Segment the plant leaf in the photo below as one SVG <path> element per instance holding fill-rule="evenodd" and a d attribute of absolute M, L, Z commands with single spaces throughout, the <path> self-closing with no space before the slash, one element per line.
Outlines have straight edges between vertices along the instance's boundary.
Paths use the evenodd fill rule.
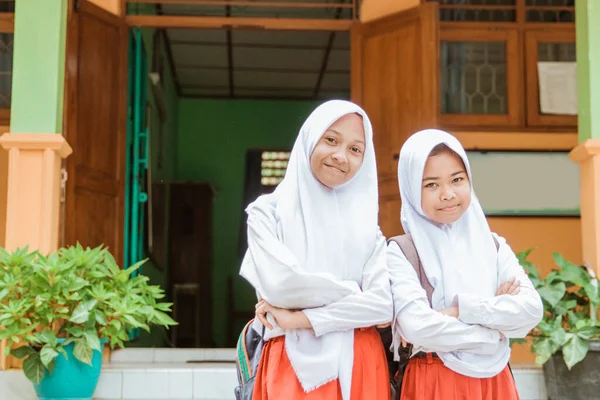
<path fill-rule="evenodd" d="M 577 336 L 585 340 L 590 340 L 596 338 L 600 333 L 600 328 L 596 327 L 588 326 L 590 327 L 584 327 L 580 329 L 577 333 Z"/>
<path fill-rule="evenodd" d="M 15 357 L 19 359 L 22 359 L 28 355 L 35 353 L 35 350 L 28 346 L 21 346 L 21 347 L 14 349 L 11 350 L 11 354 Z"/>
<path fill-rule="evenodd" d="M 583 287 L 590 282 L 591 278 L 585 269 L 570 262 L 558 253 L 553 253 L 552 255 L 556 264 L 562 271 L 561 273 L 563 280 L 571 282 L 579 286 Z"/>
<path fill-rule="evenodd" d="M 553 307 L 555 307 L 557 303 L 561 300 L 564 295 L 566 290 L 566 286 L 564 282 L 560 282 L 553 284 L 539 288 L 538 291 L 541 297 L 546 301 Z"/>
<path fill-rule="evenodd" d="M 87 331 L 83 333 L 87 343 L 91 349 L 100 351 L 101 350 L 100 346 L 100 342 L 97 333 L 94 331 Z"/>
<path fill-rule="evenodd" d="M 553 343 L 551 339 L 546 337 L 539 337 L 534 339 L 532 347 L 533 352 L 536 354 L 536 364 L 541 366 L 546 363 L 549 358 L 558 350 L 559 346 Z"/>
<path fill-rule="evenodd" d="M 91 363 L 93 352 L 92 348 L 88 345 L 86 341 L 82 340 L 75 341 L 74 352 L 74 356 L 79 360 L 87 364 L 91 365 Z"/>
<path fill-rule="evenodd" d="M 85 323 L 89 318 L 89 311 L 85 303 L 80 303 L 73 312 L 73 313 L 69 321 L 75 323 Z"/>
<path fill-rule="evenodd" d="M 40 358 L 44 366 L 48 367 L 49 364 L 53 361 L 54 361 L 58 353 L 56 349 L 49 345 L 46 345 L 41 349 L 40 354 Z"/>
<path fill-rule="evenodd" d="M 46 370 L 38 354 L 32 354 L 24 360 L 23 365 L 23 371 L 25 375 L 33 384 L 38 385 L 44 377 Z"/>
<path fill-rule="evenodd" d="M 569 370 L 576 364 L 585 358 L 589 348 L 588 342 L 576 335 L 572 334 L 568 334 L 570 340 L 564 345 L 563 350 L 563 357 L 566 364 Z"/>
<path fill-rule="evenodd" d="M 550 338 L 555 345 L 561 346 L 567 341 L 566 332 L 562 327 L 559 327 L 551 332 L 550 334 Z"/>
<path fill-rule="evenodd" d="M 47 367 L 48 370 L 51 375 L 54 371 L 56 363 L 56 359 L 53 359 L 49 364 Z"/>

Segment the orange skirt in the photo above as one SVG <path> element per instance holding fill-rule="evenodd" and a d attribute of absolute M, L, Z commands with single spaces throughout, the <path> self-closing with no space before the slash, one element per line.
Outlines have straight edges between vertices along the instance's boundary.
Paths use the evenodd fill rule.
<path fill-rule="evenodd" d="M 284 337 L 278 337 L 267 342 L 263 350 L 256 376 L 252 400 L 342 400 L 341 389 L 338 380 L 331 381 L 310 392 L 305 393 L 293 370 L 285 349 Z M 354 348 L 354 356 L 351 391 L 351 400 L 388 400 L 390 396 L 390 389 L 385 352 L 379 334 L 375 328 L 355 329 Z"/>
<path fill-rule="evenodd" d="M 457 373 L 447 368 L 439 358 L 432 357 L 414 358 L 410 360 L 403 379 L 401 400 L 519 400 L 519 396 L 511 373 L 508 366 L 496 376 L 489 378 L 472 378 Z"/>

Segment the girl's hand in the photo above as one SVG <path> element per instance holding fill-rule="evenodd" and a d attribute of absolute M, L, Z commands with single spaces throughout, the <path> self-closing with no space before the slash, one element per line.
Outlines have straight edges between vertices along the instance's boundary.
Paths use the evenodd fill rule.
<path fill-rule="evenodd" d="M 255 312 L 257 317 L 265 327 L 271 330 L 274 328 L 268 321 L 266 317 L 266 313 L 271 313 L 277 324 L 281 329 L 302 329 L 300 328 L 312 329 L 312 325 L 306 316 L 302 311 L 293 311 L 275 307 L 263 300 L 262 300 L 257 303 Z"/>
<path fill-rule="evenodd" d="M 376 328 L 381 329 L 386 328 L 391 326 L 391 322 L 386 323 L 377 325 L 376 324 Z"/>
<path fill-rule="evenodd" d="M 498 288 L 495 296 L 499 296 L 504 294 L 513 295 L 517 295 L 520 291 L 520 281 L 515 279 L 517 277 L 513 277 L 508 280 L 502 283 Z"/>

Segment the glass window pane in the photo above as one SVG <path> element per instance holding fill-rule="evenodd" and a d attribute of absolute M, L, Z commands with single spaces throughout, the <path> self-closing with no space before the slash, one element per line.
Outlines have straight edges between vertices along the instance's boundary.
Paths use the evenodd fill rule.
<path fill-rule="evenodd" d="M 6 109 L 10 108 L 11 104 L 12 72 L 13 52 L 13 33 L 0 33 L 0 109 Z"/>
<path fill-rule="evenodd" d="M 465 114 L 507 114 L 506 46 L 504 42 L 459 42 L 441 41 L 441 101 L 442 113 Z"/>
<path fill-rule="evenodd" d="M 576 47 L 575 43 L 538 43 L 538 61 L 545 62 L 576 62 Z"/>
<path fill-rule="evenodd" d="M 515 0 L 439 0 L 440 6 L 440 21 L 464 22 L 468 21 L 491 22 L 514 22 L 516 19 Z M 461 8 L 461 6 L 483 6 L 480 8 Z M 492 6 L 499 6 L 501 7 L 495 8 Z"/>
<path fill-rule="evenodd" d="M 15 8 L 15 0 L 0 0 L 0 12 L 14 12 Z"/>
<path fill-rule="evenodd" d="M 526 0 L 526 18 L 527 22 L 556 23 L 571 23 L 575 22 L 574 0 Z"/>

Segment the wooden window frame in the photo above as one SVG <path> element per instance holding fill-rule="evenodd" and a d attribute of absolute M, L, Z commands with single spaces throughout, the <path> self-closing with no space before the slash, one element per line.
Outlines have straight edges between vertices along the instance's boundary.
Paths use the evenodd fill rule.
<path fill-rule="evenodd" d="M 548 115 L 540 113 L 539 104 L 539 80 L 537 64 L 538 60 L 538 43 L 576 43 L 576 35 L 574 27 L 569 27 L 557 27 L 552 30 L 542 30 L 534 29 L 525 31 L 525 65 L 527 122 L 527 126 L 534 127 L 550 126 L 573 127 L 577 127 L 577 115 Z"/>
<path fill-rule="evenodd" d="M 440 43 L 444 41 L 475 42 L 495 42 L 502 41 L 506 43 L 506 56 L 507 64 L 506 69 L 507 83 L 507 114 L 457 114 L 441 112 L 440 121 L 443 127 L 490 127 L 494 126 L 511 127 L 519 127 L 523 121 L 522 104 L 524 96 L 522 83 L 523 79 L 520 69 L 522 64 L 519 48 L 519 34 L 517 29 L 507 29 L 489 30 L 489 28 L 469 29 L 463 28 L 459 30 L 441 25 L 440 32 Z"/>
<path fill-rule="evenodd" d="M 14 33 L 14 13 L 0 13 L 0 33 Z M 10 116 L 11 112 L 10 108 L 6 109 L 0 109 L 0 126 L 10 126 Z"/>

